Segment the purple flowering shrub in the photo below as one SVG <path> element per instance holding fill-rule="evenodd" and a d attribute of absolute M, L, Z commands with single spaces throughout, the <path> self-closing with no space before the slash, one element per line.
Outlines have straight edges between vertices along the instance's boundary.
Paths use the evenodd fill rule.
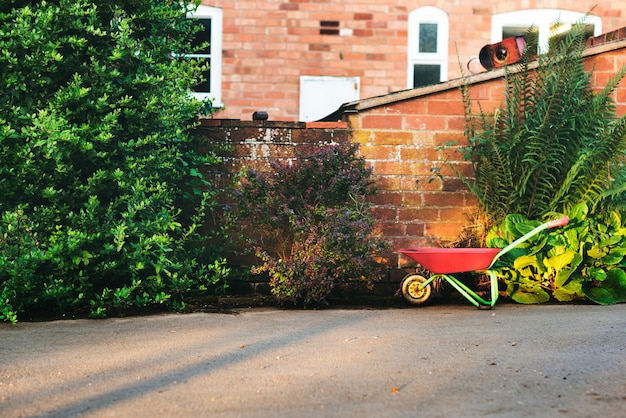
<path fill-rule="evenodd" d="M 363 159 L 357 156 L 358 144 L 333 144 L 322 148 L 309 156 L 301 156 L 292 163 L 273 163 L 269 174 L 249 170 L 241 174 L 235 196 L 234 217 L 248 248 L 254 248 L 260 263 L 253 268 L 253 274 L 268 274 L 273 295 L 281 304 L 324 304 L 336 283 L 356 280 L 368 283 L 379 278 L 385 269 L 377 260 L 390 248 L 388 244 L 376 229 L 367 198 L 375 194 L 371 170 L 367 168 Z"/>

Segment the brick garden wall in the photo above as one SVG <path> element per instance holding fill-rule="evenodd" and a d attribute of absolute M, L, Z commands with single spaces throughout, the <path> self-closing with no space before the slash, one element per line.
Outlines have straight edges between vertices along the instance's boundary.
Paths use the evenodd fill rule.
<path fill-rule="evenodd" d="M 294 159 L 297 154 L 308 154 L 312 150 L 324 144 L 347 142 L 351 140 L 351 133 L 346 122 L 300 122 L 278 121 L 241 121 L 237 119 L 203 119 L 199 130 L 204 138 L 210 143 L 221 145 L 225 145 L 229 148 L 218 152 L 224 161 L 220 168 L 222 175 L 230 177 L 233 173 L 237 173 L 244 167 L 261 171 L 268 171 L 271 161 L 289 161 Z"/>
<path fill-rule="evenodd" d="M 438 246 L 457 239 L 460 231 L 474 219 L 476 201 L 455 173 L 442 163 L 449 161 L 466 177 L 472 177 L 472 168 L 450 144 L 467 145 L 464 135 L 464 109 L 458 80 L 452 80 L 447 86 L 435 86 L 362 101 L 353 112 L 345 108 L 349 125 L 354 130 L 353 140 L 360 143 L 362 153 L 372 166 L 379 181 L 380 192 L 375 210 L 386 235 L 393 240 L 395 248 L 418 246 Z M 624 41 L 618 44 L 606 44 L 589 49 L 586 67 L 593 72 L 592 83 L 600 91 L 626 62 Z M 501 105 L 504 95 L 502 71 L 481 74 L 470 78 L 470 96 L 476 110 L 479 103 L 484 112 L 491 112 Z M 626 115 L 626 82 L 622 81 L 621 85 L 614 94 L 617 115 Z M 432 167 L 442 167 L 442 178 L 433 177 Z"/>
<path fill-rule="evenodd" d="M 455 87 L 439 92 L 428 94 L 421 99 L 405 100 L 376 107 L 350 117 L 350 124 L 354 130 L 353 140 L 361 144 L 361 152 L 371 165 L 379 183 L 379 193 L 374 209 L 386 236 L 393 240 L 395 248 L 418 246 L 441 246 L 443 241 L 455 239 L 463 226 L 469 222 L 476 202 L 455 174 L 443 164 L 447 158 L 462 174 L 472 177 L 471 164 L 464 161 L 460 155 L 449 149 L 444 151 L 441 147 L 454 142 L 465 146 L 463 106 L 459 89 Z M 484 85 L 476 85 L 477 89 L 487 99 L 497 94 L 498 88 L 491 89 Z M 431 169 L 441 166 L 443 178 L 436 178 Z"/>
<path fill-rule="evenodd" d="M 204 119 L 198 129 L 199 135 L 205 139 L 202 149 L 208 151 L 216 151 L 223 161 L 219 166 L 211 166 L 205 174 L 225 190 L 231 186 L 235 175 L 243 168 L 266 172 L 270 169 L 270 164 L 277 161 L 286 162 L 292 161 L 298 155 L 308 155 L 321 146 L 334 143 L 345 143 L 351 141 L 352 132 L 346 122 L 312 122 L 242 121 L 234 119 Z M 232 254 L 228 257 L 231 265 L 249 265 L 252 260 L 248 257 Z M 230 204 L 229 196 L 224 194 L 220 198 L 224 204 Z"/>
<path fill-rule="evenodd" d="M 472 176 L 471 166 L 454 149 L 443 152 L 440 147 L 452 142 L 464 144 L 464 113 L 459 86 L 463 80 L 453 80 L 448 83 L 371 98 L 345 106 L 339 122 L 316 122 L 310 123 L 225 120 L 220 119 L 206 120 L 200 129 L 208 141 L 231 146 L 220 174 L 226 177 L 245 166 L 265 170 L 272 159 L 293 159 L 297 149 L 302 151 L 333 142 L 352 141 L 360 143 L 362 154 L 373 169 L 379 191 L 374 201 L 374 211 L 380 227 L 393 244 L 394 249 L 410 246 L 438 246 L 457 238 L 460 231 L 472 221 L 476 201 L 453 172 L 443 168 L 443 179 L 433 178 L 430 168 L 439 166 L 448 158 L 463 175 Z M 617 70 L 626 64 L 626 41 L 620 41 L 589 47 L 586 63 L 594 72 L 593 83 L 599 90 Z M 503 99 L 503 70 L 475 75 L 469 79 L 472 100 L 488 112 L 499 106 Z M 618 116 L 626 114 L 626 83 L 622 82 L 615 95 Z"/>

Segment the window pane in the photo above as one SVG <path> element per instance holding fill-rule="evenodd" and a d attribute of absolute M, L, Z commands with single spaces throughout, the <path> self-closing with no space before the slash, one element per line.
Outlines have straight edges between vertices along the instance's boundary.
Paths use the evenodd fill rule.
<path fill-rule="evenodd" d="M 419 23 L 419 53 L 437 53 L 437 23 Z"/>
<path fill-rule="evenodd" d="M 417 64 L 413 66 L 413 86 L 417 87 L 423 86 L 440 83 L 440 75 L 441 69 L 440 65 Z"/>
<path fill-rule="evenodd" d="M 531 30 L 530 37 L 528 32 L 528 28 L 513 26 L 502 26 L 502 39 L 504 39 L 515 36 L 524 36 L 526 39 L 527 45 L 535 43 L 536 45 L 536 39 L 539 35 L 538 29 L 534 27 Z M 572 24 L 552 23 L 550 26 L 550 36 L 554 45 L 558 45 L 571 30 Z M 594 33 L 594 24 L 585 24 L 584 29 L 584 37 L 587 38 L 592 37 Z M 536 51 L 536 46 L 532 48 Z"/>
<path fill-rule="evenodd" d="M 527 35 L 529 27 L 519 26 L 503 26 L 502 31 L 502 39 L 505 39 L 510 37 L 519 36 L 523 36 Z M 534 26 L 531 30 L 536 34 L 537 30 Z"/>
<path fill-rule="evenodd" d="M 196 33 L 193 41 L 192 42 L 192 47 L 196 48 L 207 42 L 211 41 L 210 35 L 211 33 L 211 18 L 207 19 L 198 19 L 197 22 L 198 26 L 202 26 L 204 28 Z M 197 54 L 211 54 L 211 49 L 210 44 L 203 48 L 193 53 Z"/>
<path fill-rule="evenodd" d="M 573 24 L 558 24 L 554 23 L 556 24 L 551 24 L 550 29 L 551 43 L 555 46 L 559 45 L 565 38 L 573 28 Z M 583 35 L 585 39 L 593 37 L 594 31 L 594 24 L 587 24 L 583 26 Z"/>

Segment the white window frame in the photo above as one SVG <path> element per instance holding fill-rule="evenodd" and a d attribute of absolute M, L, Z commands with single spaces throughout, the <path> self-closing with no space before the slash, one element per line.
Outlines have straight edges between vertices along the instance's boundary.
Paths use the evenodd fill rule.
<path fill-rule="evenodd" d="M 193 96 L 198 100 L 211 99 L 213 103 L 213 107 L 223 107 L 221 90 L 222 78 L 222 54 L 223 14 L 222 9 L 209 6 L 200 5 L 194 12 L 187 13 L 187 17 L 191 19 L 197 18 L 200 19 L 211 19 L 211 54 L 190 54 L 186 57 L 210 59 L 211 65 L 210 78 L 209 83 L 211 92 L 193 92 Z"/>
<path fill-rule="evenodd" d="M 448 14 L 443 10 L 433 6 L 424 6 L 410 12 L 408 18 L 408 43 L 407 84 L 408 88 L 414 88 L 413 83 L 413 69 L 415 64 L 436 65 L 440 65 L 440 73 L 439 82 L 447 81 L 448 77 L 448 69 L 449 19 Z M 421 23 L 432 23 L 437 24 L 437 53 L 419 53 L 419 28 Z"/>
<path fill-rule="evenodd" d="M 504 27 L 518 27 L 525 30 L 531 27 L 538 29 L 538 41 L 539 53 L 543 53 L 547 52 L 551 33 L 551 26 L 556 23 L 567 24 L 581 23 L 594 25 L 594 36 L 598 36 L 602 34 L 602 21 L 600 17 L 591 15 L 585 17 L 585 13 L 558 9 L 530 9 L 497 14 L 492 17 L 491 34 L 491 44 L 502 41 L 502 33 Z"/>

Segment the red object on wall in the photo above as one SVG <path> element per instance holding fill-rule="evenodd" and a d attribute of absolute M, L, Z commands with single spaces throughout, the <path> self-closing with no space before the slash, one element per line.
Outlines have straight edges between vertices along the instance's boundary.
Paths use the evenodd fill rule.
<path fill-rule="evenodd" d="M 517 36 L 504 39 L 503 41 L 497 43 L 484 46 L 479 53 L 479 59 L 482 66 L 486 69 L 498 68 L 508 64 L 512 64 L 520 61 L 524 52 L 525 46 L 526 45 L 524 37 Z"/>

